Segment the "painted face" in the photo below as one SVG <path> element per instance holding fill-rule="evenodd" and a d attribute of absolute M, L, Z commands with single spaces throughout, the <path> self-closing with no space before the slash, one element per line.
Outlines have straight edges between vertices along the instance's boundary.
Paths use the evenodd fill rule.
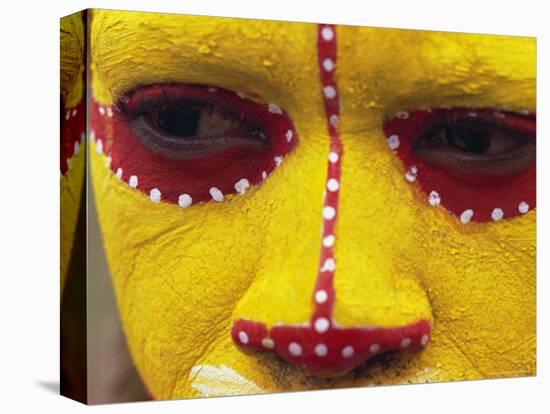
<path fill-rule="evenodd" d="M 60 222 L 61 247 L 60 254 L 61 276 L 61 288 L 63 288 L 67 275 L 82 192 L 85 168 L 83 151 L 85 146 L 81 145 L 85 137 L 86 121 L 86 113 L 84 87 L 84 80 L 85 66 L 84 55 L 85 47 L 84 43 L 85 35 L 83 13 L 77 13 L 61 20 L 60 42 L 62 51 L 60 68 L 61 90 L 61 116 L 60 169 L 61 174 L 60 189 L 60 205 L 61 209 Z"/>
<path fill-rule="evenodd" d="M 93 182 L 103 235 L 124 328 L 133 358 L 151 394 L 156 398 L 255 393 L 304 389 L 532 375 L 535 368 L 535 39 L 124 12 L 94 11 L 91 28 L 93 95 L 91 110 Z"/>

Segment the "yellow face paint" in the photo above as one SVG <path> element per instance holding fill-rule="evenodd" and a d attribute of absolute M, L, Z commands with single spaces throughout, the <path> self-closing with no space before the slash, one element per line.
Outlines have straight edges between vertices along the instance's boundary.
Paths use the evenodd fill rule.
<path fill-rule="evenodd" d="M 385 384 L 531 375 L 535 373 L 535 211 L 499 222 L 462 224 L 442 207 L 430 208 L 421 189 L 406 182 L 404 166 L 388 148 L 382 126 L 385 120 L 403 108 L 438 107 L 442 105 L 535 109 L 535 45 L 533 39 L 336 26 L 338 42 L 336 79 L 340 101 L 339 130 L 345 152 L 342 161 L 335 254 L 337 269 L 334 278 L 334 322 L 340 327 L 377 326 L 391 329 L 427 319 L 433 326 L 431 341 L 422 352 L 387 356 L 353 372 L 333 379 L 311 377 L 268 353 L 245 353 L 230 338 L 231 325 L 239 319 L 260 321 L 268 327 L 309 323 L 314 308 L 313 295 L 318 272 L 329 139 L 318 61 L 318 26 L 309 24 L 107 11 L 93 12 L 91 31 L 92 80 L 94 97 L 100 105 L 110 108 L 126 93 L 147 85 L 180 83 L 206 85 L 244 93 L 260 103 L 276 103 L 290 114 L 300 140 L 298 145 L 261 185 L 251 187 L 244 195 L 228 195 L 223 202 L 198 203 L 184 209 L 171 202 L 152 203 L 149 195 L 122 182 L 107 165 L 102 145 L 92 144 L 91 169 L 99 216 L 122 319 L 132 356 L 149 391 L 156 399 Z"/>
<path fill-rule="evenodd" d="M 61 158 L 60 207 L 61 211 L 60 220 L 60 233 L 61 243 L 60 254 L 61 292 L 67 278 L 79 208 L 81 203 L 85 166 L 84 144 L 81 147 L 82 137 L 85 132 L 84 74 L 85 70 L 85 31 L 83 13 L 79 12 L 61 19 L 60 26 L 60 78 L 62 111 L 61 144 Z"/>

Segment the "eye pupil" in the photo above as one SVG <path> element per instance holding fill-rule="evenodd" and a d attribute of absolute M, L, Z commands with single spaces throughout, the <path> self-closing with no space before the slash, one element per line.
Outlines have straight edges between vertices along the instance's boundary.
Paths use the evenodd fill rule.
<path fill-rule="evenodd" d="M 201 109 L 191 107 L 187 108 L 170 107 L 160 111 L 156 111 L 152 115 L 153 120 L 159 129 L 168 134 L 179 137 L 187 137 L 194 136 L 198 131 L 201 115 Z"/>
<path fill-rule="evenodd" d="M 487 128 L 479 127 L 475 127 L 471 125 L 458 125 L 447 125 L 445 128 L 445 134 L 448 144 L 456 148 L 467 152 L 481 154 L 486 153 L 491 144 L 491 135 Z"/>

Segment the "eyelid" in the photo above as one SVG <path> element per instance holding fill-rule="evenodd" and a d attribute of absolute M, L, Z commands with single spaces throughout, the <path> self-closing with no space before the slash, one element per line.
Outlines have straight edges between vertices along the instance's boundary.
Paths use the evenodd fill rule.
<path fill-rule="evenodd" d="M 203 85 L 173 84 L 143 86 L 121 96 L 117 103 L 117 107 L 129 120 L 146 112 L 160 108 L 164 105 L 175 105 L 179 102 L 197 101 L 223 108 L 230 111 L 234 110 L 237 117 L 252 124 L 261 126 L 272 122 L 274 113 L 270 109 L 272 104 L 267 105 L 253 101 L 234 92 L 218 88 L 214 88 Z"/>
<path fill-rule="evenodd" d="M 185 139 L 173 138 L 163 135 L 157 131 L 142 117 L 138 117 L 132 121 L 132 127 L 135 136 L 140 142 L 154 153 L 176 160 L 191 160 L 209 156 L 238 146 L 259 152 L 266 151 L 269 146 L 269 141 L 263 141 L 235 136 L 190 137 Z"/>
<path fill-rule="evenodd" d="M 508 128 L 523 132 L 527 134 L 536 134 L 536 114 L 530 113 L 526 115 L 512 112 L 497 111 L 492 109 L 483 109 L 473 110 L 464 108 L 448 109 L 438 109 L 422 110 L 413 111 L 416 113 L 422 113 L 426 115 L 417 126 L 418 130 L 417 133 L 425 133 L 437 123 L 452 125 L 458 122 L 464 123 L 469 120 L 473 122 L 482 122 L 504 128 Z"/>

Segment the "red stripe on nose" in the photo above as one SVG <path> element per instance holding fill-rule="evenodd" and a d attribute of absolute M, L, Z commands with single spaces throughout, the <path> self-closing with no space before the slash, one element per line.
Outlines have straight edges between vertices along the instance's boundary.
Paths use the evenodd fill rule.
<path fill-rule="evenodd" d="M 336 70 L 337 60 L 337 48 L 336 31 L 334 25 L 319 25 L 317 45 L 318 55 L 318 61 L 322 93 L 330 141 L 327 159 L 327 175 L 325 183 L 325 194 L 322 215 L 322 238 L 319 268 L 314 294 L 315 311 L 312 317 L 312 321 L 322 318 L 332 324 L 332 311 L 335 297 L 333 285 L 334 276 L 336 269 L 336 259 L 334 253 L 336 241 L 336 225 L 338 218 L 339 194 L 340 188 L 341 166 L 343 154 L 343 147 L 338 130 L 339 118 L 339 93 L 334 75 Z"/>
<path fill-rule="evenodd" d="M 339 94 L 334 74 L 337 67 L 337 50 L 336 31 L 334 25 L 319 25 L 317 43 L 319 71 L 328 132 L 330 140 L 327 158 L 327 173 L 322 213 L 322 238 L 318 274 L 313 294 L 314 310 L 310 321 L 300 325 L 277 325 L 271 328 L 260 322 L 242 319 L 234 322 L 231 333 L 232 338 L 238 345 L 256 350 L 272 351 L 284 360 L 312 374 L 320 376 L 334 376 L 346 373 L 378 354 L 402 349 L 411 350 L 419 350 L 428 344 L 431 333 L 431 325 L 429 321 L 423 320 L 403 326 L 389 328 L 372 326 L 344 328 L 335 325 L 332 315 L 335 299 L 334 278 L 337 267 L 337 262 L 334 251 L 337 240 L 336 227 L 338 216 L 341 170 L 344 149 L 338 128 L 339 122 Z"/>

